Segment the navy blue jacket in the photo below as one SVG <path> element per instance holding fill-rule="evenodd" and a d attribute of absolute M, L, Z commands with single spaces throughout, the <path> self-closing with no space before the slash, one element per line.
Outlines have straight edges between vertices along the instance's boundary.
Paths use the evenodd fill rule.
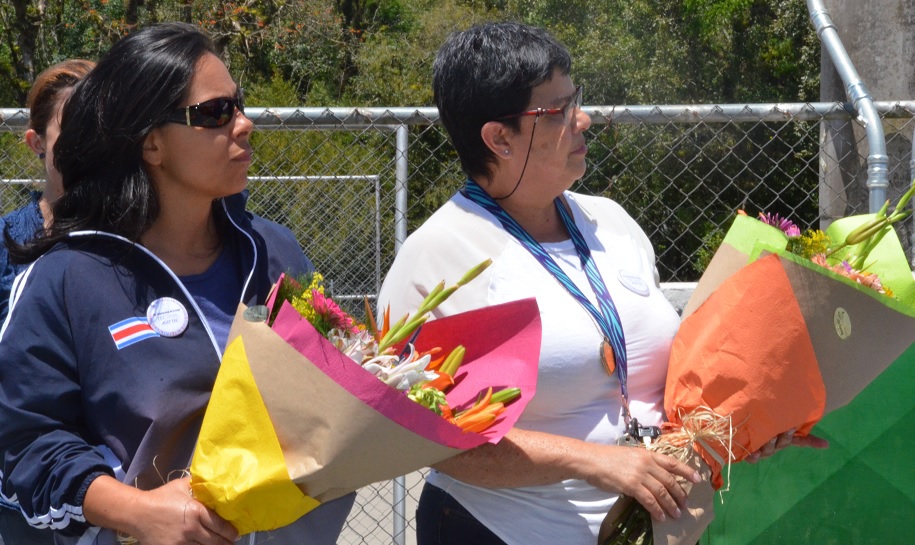
<path fill-rule="evenodd" d="M 159 487 L 172 471 L 187 469 L 222 355 L 205 319 L 177 277 L 155 256 L 143 248 L 115 235 L 96 232 L 76 233 L 37 260 L 19 279 L 13 289 L 9 318 L 0 334 L 0 451 L 4 451 L 0 490 L 4 499 L 19 503 L 30 524 L 57 529 L 62 535 L 80 535 L 88 528 L 81 509 L 90 482 L 101 474 L 112 475 L 143 490 Z M 248 305 L 262 303 L 281 272 L 302 273 L 314 270 L 290 230 L 245 212 L 245 196 L 240 193 L 216 204 L 226 219 L 226 237 L 238 245 L 244 289 L 237 299 Z M 152 337 L 118 349 L 109 327 L 131 317 L 145 318 L 149 303 L 164 296 L 179 300 L 189 312 L 188 328 L 178 337 Z"/>

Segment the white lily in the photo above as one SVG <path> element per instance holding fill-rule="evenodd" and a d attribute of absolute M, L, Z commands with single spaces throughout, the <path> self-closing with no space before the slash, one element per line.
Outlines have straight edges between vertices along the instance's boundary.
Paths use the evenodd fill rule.
<path fill-rule="evenodd" d="M 383 355 L 377 356 L 363 363 L 363 368 L 390 386 L 403 391 L 409 390 L 413 384 L 437 378 L 438 374 L 433 371 L 425 370 L 432 358 L 429 354 L 417 359 L 413 359 L 414 353 L 411 346 L 410 352 L 403 358 L 391 355 Z"/>

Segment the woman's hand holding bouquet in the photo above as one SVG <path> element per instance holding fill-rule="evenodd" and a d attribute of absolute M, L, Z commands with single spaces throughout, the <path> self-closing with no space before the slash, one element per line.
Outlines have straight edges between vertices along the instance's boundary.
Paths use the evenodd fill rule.
<path fill-rule="evenodd" d="M 539 313 L 535 300 L 523 300 L 427 322 L 429 313 L 463 284 L 470 282 L 489 263 L 482 263 L 449 289 L 443 284 L 432 292 L 415 315 L 406 316 L 392 324 L 386 311 L 379 328 L 369 310 L 366 327 L 358 323 L 325 294 L 320 274 L 300 279 L 280 278 L 266 307 L 239 308 L 203 424 L 191 469 L 193 494 L 203 503 L 234 524 L 241 534 L 284 526 L 321 504 L 375 482 L 390 479 L 438 462 L 486 442 L 497 442 L 512 426 L 535 391 L 540 339 Z"/>

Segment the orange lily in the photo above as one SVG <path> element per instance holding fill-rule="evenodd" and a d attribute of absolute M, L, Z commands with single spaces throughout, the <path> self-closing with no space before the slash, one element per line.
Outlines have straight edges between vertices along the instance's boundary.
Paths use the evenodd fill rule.
<path fill-rule="evenodd" d="M 434 388 L 443 391 L 447 388 L 454 385 L 454 381 L 452 376 L 447 373 L 439 372 L 438 377 L 425 383 L 422 387 L 423 389 L 430 388 Z"/>
<path fill-rule="evenodd" d="M 383 337 L 387 334 L 390 328 L 390 305 L 385 310 L 383 316 L 383 322 L 381 331 L 376 331 L 376 342 L 380 342 Z"/>
<path fill-rule="evenodd" d="M 364 304 L 366 315 L 367 326 L 369 330 L 373 336 L 377 336 L 378 332 L 377 327 L 371 307 L 367 297 L 364 297 Z"/>
<path fill-rule="evenodd" d="M 433 357 L 443 352 L 440 347 L 434 347 L 429 350 L 417 353 L 417 359 L 421 358 L 427 355 L 431 358 L 429 363 L 426 367 L 427 370 L 436 370 L 442 363 L 445 359 L 444 353 L 437 357 Z"/>
<path fill-rule="evenodd" d="M 504 410 L 504 404 L 497 402 L 483 406 L 479 411 L 468 414 L 468 411 L 456 417 L 454 423 L 466 431 L 475 432 L 485 431 Z"/>

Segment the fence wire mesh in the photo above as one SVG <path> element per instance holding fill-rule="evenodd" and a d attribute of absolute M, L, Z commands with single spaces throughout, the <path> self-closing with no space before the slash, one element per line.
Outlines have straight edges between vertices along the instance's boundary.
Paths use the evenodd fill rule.
<path fill-rule="evenodd" d="M 584 107 L 593 120 L 587 133 L 589 170 L 572 190 L 614 198 L 638 221 L 655 245 L 661 279 L 666 282 L 695 281 L 737 210 L 774 212 L 794 220 L 801 228 L 820 227 L 841 216 L 867 212 L 867 146 L 864 128 L 846 103 L 685 106 Z M 304 108 L 248 108 L 248 112 L 258 129 L 251 138 L 255 153 L 250 185 L 251 211 L 290 227 L 327 282 L 331 291 L 355 316 L 363 316 L 363 298 L 373 299 L 403 237 L 419 225 L 464 183 L 458 161 L 433 108 Z M 414 543 L 413 513 L 423 479 L 422 471 L 395 482 L 380 483 L 363 489 L 339 543 L 348 544 Z M 6 213 L 24 204 L 42 181 L 41 165 L 21 142 L 28 112 L 20 109 L 0 109 L 0 212 Z M 877 103 L 887 135 L 890 187 L 886 195 L 895 202 L 912 177 L 913 103 Z M 899 232 L 911 259 L 911 223 Z"/>

